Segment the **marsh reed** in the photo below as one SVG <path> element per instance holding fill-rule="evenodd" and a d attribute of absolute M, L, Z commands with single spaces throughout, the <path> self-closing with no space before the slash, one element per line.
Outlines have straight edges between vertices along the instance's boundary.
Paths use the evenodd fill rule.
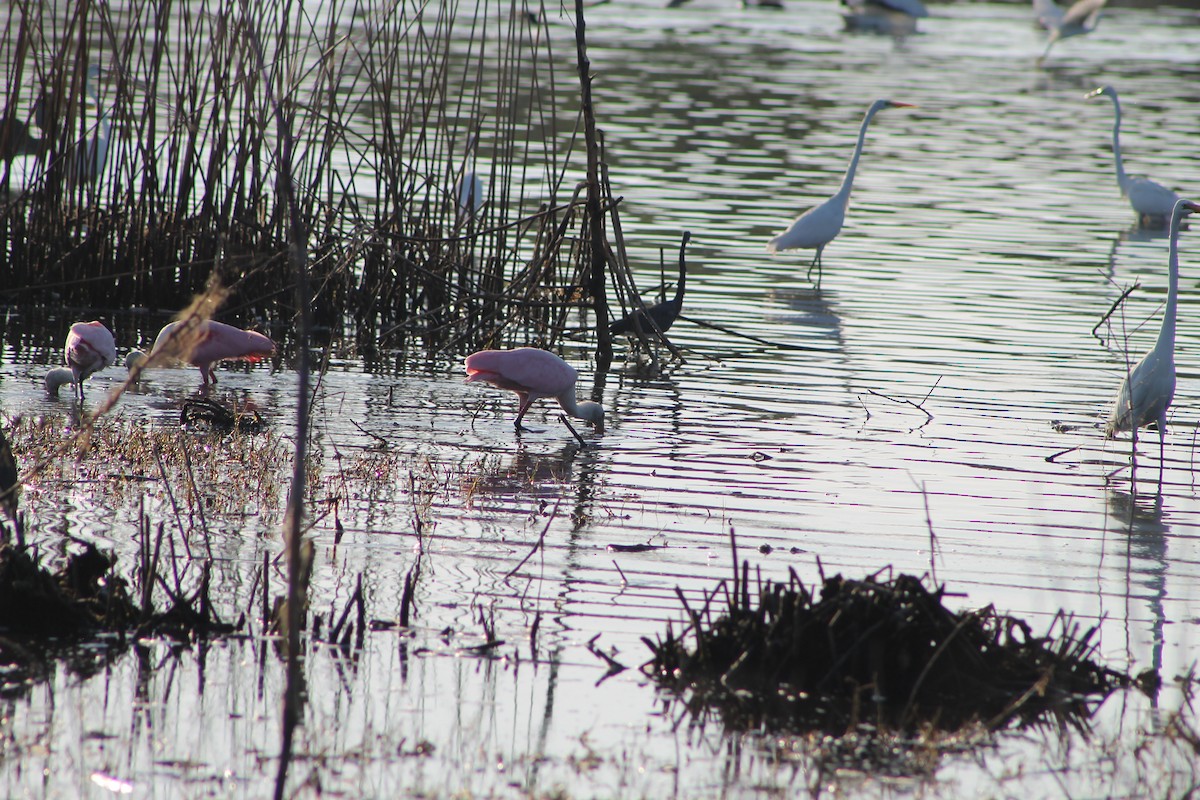
<path fill-rule="evenodd" d="M 571 330 L 594 330 L 601 257 L 619 271 L 624 247 L 603 247 L 604 231 L 588 230 L 584 201 L 615 219 L 616 205 L 605 178 L 587 168 L 577 65 L 555 12 L 518 2 L 432 5 L 329 0 L 316 7 L 287 0 L 192 0 L 175 6 L 136 0 L 114 4 L 92 0 L 16 1 L 3 24 L 0 58 L 4 110 L 0 142 L 12 142 L 17 123 L 29 123 L 32 142 L 0 163 L 0 271 L 9 276 L 0 293 L 8 303 L 174 312 L 215 278 L 232 291 L 223 315 L 272 321 L 272 335 L 285 340 L 297 317 L 288 256 L 288 208 L 275 189 L 281 151 L 270 98 L 274 97 L 292 132 L 296 209 L 307 231 L 314 328 L 352 341 L 369 357 L 376 347 L 420 346 L 428 353 L 458 354 L 483 345 L 553 344 Z M 462 205 L 458 185 L 473 172 L 480 180 L 483 202 Z M 250 32 L 261 35 L 266 68 L 256 71 Z"/>

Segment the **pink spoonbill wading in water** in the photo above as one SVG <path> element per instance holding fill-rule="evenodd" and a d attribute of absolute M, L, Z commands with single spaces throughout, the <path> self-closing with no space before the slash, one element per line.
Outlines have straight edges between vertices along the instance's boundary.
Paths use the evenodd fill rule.
<path fill-rule="evenodd" d="M 1153 424 L 1157 427 L 1160 443 L 1160 464 L 1159 479 L 1161 483 L 1167 411 L 1172 401 L 1176 382 L 1174 354 L 1178 284 L 1178 235 L 1182 220 L 1187 215 L 1200 210 L 1200 205 L 1181 199 L 1175 204 L 1170 220 L 1168 294 L 1163 319 L 1155 346 L 1126 375 L 1119 388 L 1105 427 L 1106 438 L 1112 438 L 1116 433 Z"/>
<path fill-rule="evenodd" d="M 201 369 L 203 388 L 217 382 L 214 366 L 220 361 L 235 360 L 255 362 L 274 355 L 275 346 L 271 339 L 261 333 L 245 330 L 213 320 L 198 320 L 194 322 L 184 320 L 169 323 L 161 329 L 149 354 L 138 351 L 132 351 L 126 359 L 126 366 L 132 368 L 152 358 L 154 367 L 158 365 L 157 359 L 161 356 L 164 361 L 184 361 Z"/>
<path fill-rule="evenodd" d="M 592 401 L 577 401 L 575 390 L 578 372 L 555 354 L 537 348 L 523 347 L 510 350 L 484 350 L 469 355 L 464 362 L 467 374 L 466 382 L 484 381 L 498 388 L 515 392 L 520 400 L 518 411 L 514 424 L 517 431 L 533 429 L 522 428 L 521 421 L 533 403 L 541 398 L 555 398 L 567 414 L 592 423 L 598 431 L 603 431 L 604 411 L 601 405 Z"/>
<path fill-rule="evenodd" d="M 794 220 L 787 230 L 770 240 L 766 246 L 767 252 L 772 253 L 786 250 L 815 248 L 816 253 L 809 266 L 808 273 L 810 279 L 813 268 L 817 269 L 817 286 L 819 287 L 821 275 L 821 258 L 824 247 L 838 235 L 843 225 L 857 168 L 862 152 L 868 127 L 875 114 L 886 108 L 916 108 L 913 104 L 878 99 L 868 109 L 861 124 L 856 145 L 841 186 L 833 196 L 802 214 Z"/>
<path fill-rule="evenodd" d="M 92 374 L 112 365 L 116 360 L 116 348 L 113 334 L 99 321 L 74 323 L 69 330 L 64 347 L 64 357 L 67 368 L 50 369 L 45 379 L 45 388 L 52 396 L 57 396 L 59 388 L 66 383 L 72 383 L 76 390 L 76 394 L 82 403 L 84 396 L 83 382 Z"/>

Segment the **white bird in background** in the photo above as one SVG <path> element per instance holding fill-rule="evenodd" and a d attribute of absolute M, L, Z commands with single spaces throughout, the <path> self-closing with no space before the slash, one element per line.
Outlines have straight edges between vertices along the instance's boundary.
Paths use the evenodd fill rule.
<path fill-rule="evenodd" d="M 69 331 L 64 348 L 64 360 L 68 367 L 49 370 L 45 379 L 45 388 L 50 395 L 57 396 L 59 388 L 69 382 L 76 387 L 79 400 L 83 402 L 84 396 L 83 383 L 90 375 L 114 364 L 117 356 L 114 335 L 99 321 L 73 323 Z"/>
<path fill-rule="evenodd" d="M 1056 4 L 1054 0 L 1032 0 L 1038 23 L 1050 33 L 1044 52 L 1037 60 L 1040 65 L 1048 56 L 1051 49 L 1056 42 L 1062 39 L 1091 32 L 1096 27 L 1107 0 L 1077 0 L 1065 11 Z"/>
<path fill-rule="evenodd" d="M 75 119 L 82 118 L 85 129 L 79 139 L 64 145 L 68 138 L 58 133 L 64 115 L 73 118 L 59 98 L 59 92 L 45 89 L 34 105 L 34 119 L 46 136 L 40 142 L 43 150 L 51 153 L 50 170 L 63 170 L 64 179 L 72 186 L 96 182 L 105 165 L 110 144 L 112 127 L 110 110 L 101 107 L 97 88 L 101 72 L 99 65 L 91 64 L 87 69 L 83 97 L 79 102 L 79 108 L 89 110 L 79 112 Z M 95 115 L 93 124 L 87 125 L 91 114 Z M 55 150 L 59 147 L 65 147 L 60 153 Z"/>
<path fill-rule="evenodd" d="M 1169 276 L 1168 293 L 1163 319 L 1155 346 L 1127 374 L 1120 386 L 1105 427 L 1106 438 L 1112 438 L 1119 432 L 1131 430 L 1152 424 L 1156 425 L 1160 441 L 1160 482 L 1162 475 L 1162 463 L 1166 425 L 1166 415 L 1172 401 L 1176 382 L 1174 355 L 1178 286 L 1178 236 L 1182 219 L 1187 215 L 1200 210 L 1200 206 L 1182 198 L 1175 204 L 1170 219 L 1169 248 Z"/>
<path fill-rule="evenodd" d="M 861 31 L 901 36 L 914 33 L 916 29 L 916 19 L 928 17 L 928 11 L 920 0 L 841 0 L 845 29 L 853 31 Z"/>
<path fill-rule="evenodd" d="M 855 149 L 839 190 L 829 199 L 805 212 L 796 219 L 787 230 L 770 240 L 766 246 L 767 252 L 774 253 L 785 250 L 816 248 L 816 254 L 810 263 L 808 273 L 809 278 L 814 267 L 818 270 L 817 286 L 819 287 L 821 274 L 821 259 L 823 248 L 838 235 L 843 224 L 851 193 L 854 177 L 863 148 L 869 124 L 876 113 L 886 108 L 907 107 L 917 107 L 912 104 L 881 99 L 875 101 L 868 109 L 862 121 Z"/>
<path fill-rule="evenodd" d="M 1173 210 L 1180 198 L 1175 192 L 1150 179 L 1144 177 L 1127 175 L 1124 168 L 1119 139 L 1121 120 L 1121 107 L 1117 92 L 1114 87 L 1107 85 L 1086 94 L 1087 98 L 1106 96 L 1112 101 L 1114 110 L 1114 119 L 1112 131 L 1112 144 L 1117 180 L 1122 195 L 1128 198 L 1131 206 L 1137 215 L 1139 224 L 1148 227 L 1164 227 L 1170 218 Z"/>
<path fill-rule="evenodd" d="M 468 139 L 465 150 L 465 156 L 454 185 L 454 195 L 457 201 L 460 214 L 468 218 L 475 216 L 481 209 L 485 200 L 485 188 L 482 180 L 474 170 L 475 150 L 477 143 L 477 133 L 472 133 Z"/>

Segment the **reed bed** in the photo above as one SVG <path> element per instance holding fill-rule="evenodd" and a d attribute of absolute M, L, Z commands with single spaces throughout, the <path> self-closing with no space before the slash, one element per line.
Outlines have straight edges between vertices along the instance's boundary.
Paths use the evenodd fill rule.
<path fill-rule="evenodd" d="M 288 0 L 195 0 L 172 6 L 133 0 L 116 5 L 82 0 L 14 3 L 0 39 L 3 162 L 0 166 L 0 269 L 10 276 L 0 298 L 11 303 L 174 312 L 214 279 L 232 291 L 225 315 L 274 321 L 273 337 L 286 338 L 297 312 L 288 257 L 289 209 L 276 184 L 281 166 L 275 103 L 288 122 L 297 215 L 305 229 L 315 330 L 350 336 L 368 356 L 378 346 L 404 348 L 415 342 L 434 354 L 509 343 L 554 345 L 568 330 L 601 327 L 584 312 L 603 304 L 605 267 L 619 271 L 624 288 L 623 244 L 607 245 L 607 225 L 619 237 L 616 203 L 601 173 L 584 165 L 582 107 L 575 52 L 558 53 L 546 10 L 515 2 L 435 5 L 331 0 L 315 8 Z M 462 203 L 459 186 L 476 174 L 483 197 Z M 256 41 L 264 48 L 265 70 L 256 70 Z"/>

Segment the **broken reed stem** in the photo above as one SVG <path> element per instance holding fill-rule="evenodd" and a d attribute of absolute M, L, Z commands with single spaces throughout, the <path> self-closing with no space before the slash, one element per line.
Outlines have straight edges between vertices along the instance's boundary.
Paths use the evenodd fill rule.
<path fill-rule="evenodd" d="M 601 177 L 600 172 L 601 146 L 597 129 L 591 89 L 591 65 L 587 50 L 583 0 L 575 0 L 575 16 L 577 65 L 581 88 L 581 107 L 587 156 L 587 170 L 586 229 L 589 256 L 585 262 L 588 267 L 586 286 L 593 304 L 595 329 L 597 340 L 597 372 L 606 372 L 612 360 L 611 336 L 608 331 L 609 314 L 605 291 L 606 279 L 607 245 L 604 235 L 604 214 L 601 202 Z"/>

